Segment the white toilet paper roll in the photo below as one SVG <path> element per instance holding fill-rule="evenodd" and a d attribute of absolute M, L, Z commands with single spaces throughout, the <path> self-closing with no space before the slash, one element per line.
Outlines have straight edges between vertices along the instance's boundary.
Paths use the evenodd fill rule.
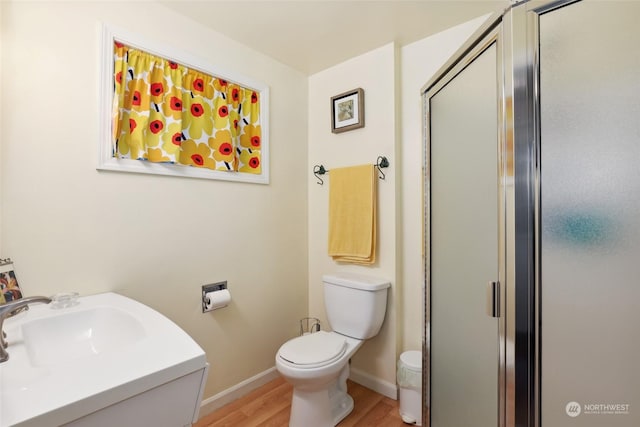
<path fill-rule="evenodd" d="M 206 305 L 207 311 L 212 310 L 218 309 L 224 307 L 228 305 L 231 299 L 230 293 L 229 293 L 228 289 L 224 289 L 220 290 L 206 293 L 206 299 L 207 303 Z"/>

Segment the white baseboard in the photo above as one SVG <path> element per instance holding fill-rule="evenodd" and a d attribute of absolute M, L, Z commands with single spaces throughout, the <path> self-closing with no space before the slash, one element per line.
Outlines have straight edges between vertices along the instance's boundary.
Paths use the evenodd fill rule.
<path fill-rule="evenodd" d="M 398 390 L 397 385 L 373 376 L 356 368 L 351 367 L 349 379 L 376 392 L 394 400 L 398 400 Z"/>
<path fill-rule="evenodd" d="M 259 387 L 277 378 L 279 375 L 275 367 L 271 368 L 245 380 L 202 401 L 200 411 L 200 419 L 225 405 L 239 398 L 244 396 Z"/>

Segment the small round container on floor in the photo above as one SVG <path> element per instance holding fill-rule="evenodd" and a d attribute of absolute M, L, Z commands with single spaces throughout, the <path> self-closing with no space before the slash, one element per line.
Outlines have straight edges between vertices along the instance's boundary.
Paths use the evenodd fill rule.
<path fill-rule="evenodd" d="M 398 363 L 397 379 L 399 388 L 399 411 L 402 418 L 403 422 L 420 426 L 422 422 L 422 354 L 420 351 L 409 351 L 401 353 Z"/>

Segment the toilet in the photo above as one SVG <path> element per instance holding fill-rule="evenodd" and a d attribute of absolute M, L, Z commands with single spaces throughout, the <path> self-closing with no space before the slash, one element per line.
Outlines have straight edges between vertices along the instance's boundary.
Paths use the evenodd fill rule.
<path fill-rule="evenodd" d="M 293 338 L 282 345 L 276 356 L 276 368 L 286 381 L 294 386 L 289 427 L 326 427 L 335 426 L 353 410 L 353 399 L 347 393 L 347 379 L 349 375 L 349 360 L 361 346 L 365 340 L 377 335 L 383 323 L 385 315 L 389 282 L 383 279 L 346 272 L 323 276 L 325 307 L 328 320 L 333 332 L 321 331 Z"/>

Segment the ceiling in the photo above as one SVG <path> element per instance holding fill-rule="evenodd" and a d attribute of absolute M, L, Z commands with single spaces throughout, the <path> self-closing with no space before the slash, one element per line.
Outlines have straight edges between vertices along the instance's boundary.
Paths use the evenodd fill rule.
<path fill-rule="evenodd" d="M 385 0 L 287 0 L 167 0 L 160 3 L 210 28 L 308 75 L 313 74 L 349 59 L 394 41 L 402 46 L 483 15 L 504 9 L 511 3 L 507 0 L 494 1 L 476 0 Z"/>

